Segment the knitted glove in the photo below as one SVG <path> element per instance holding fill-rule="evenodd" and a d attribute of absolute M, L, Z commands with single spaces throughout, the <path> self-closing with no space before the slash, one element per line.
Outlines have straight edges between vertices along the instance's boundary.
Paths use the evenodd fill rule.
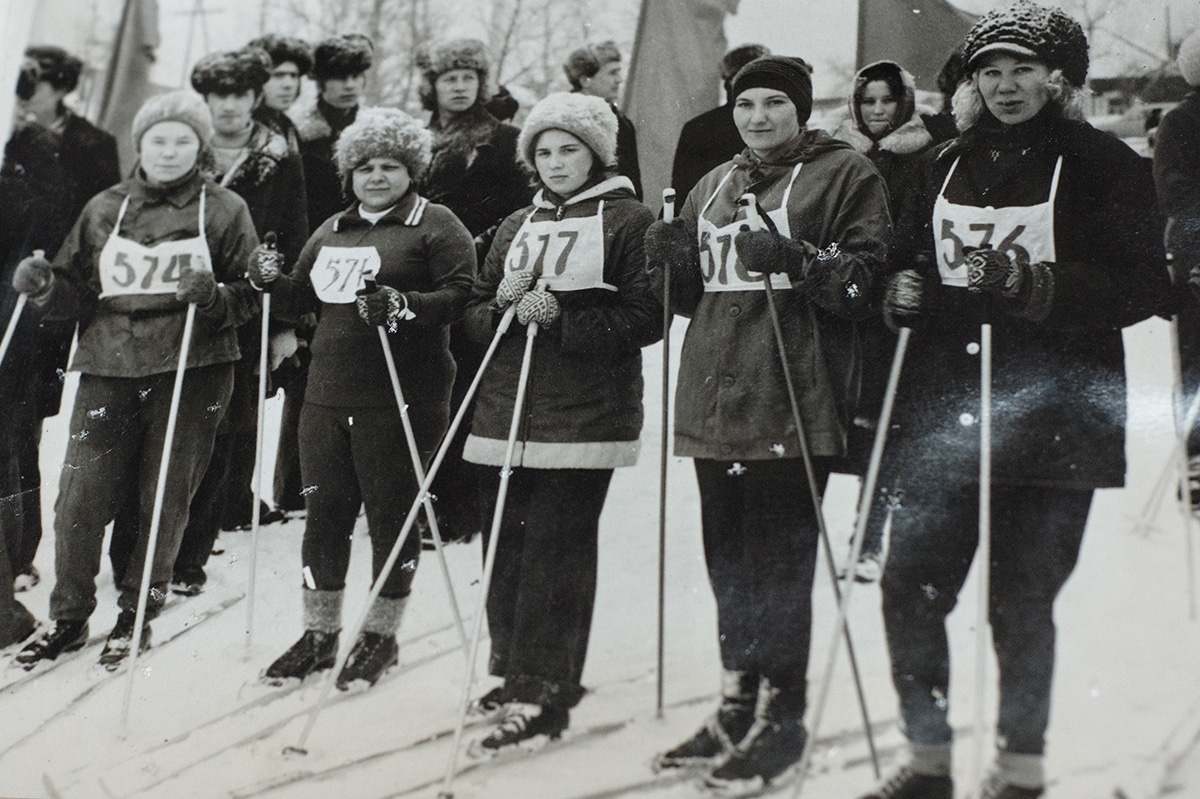
<path fill-rule="evenodd" d="M 519 271 L 506 274 L 497 287 L 495 295 L 495 305 L 497 309 L 502 309 L 511 304 L 519 302 L 533 283 L 534 279 L 533 273 L 529 271 Z"/>
<path fill-rule="evenodd" d="M 22 259 L 15 268 L 12 278 L 12 287 L 17 291 L 36 299 L 48 292 L 53 281 L 53 275 L 50 262 L 40 256 L 40 252 Z"/>
<path fill-rule="evenodd" d="M 264 243 L 255 248 L 250 254 L 248 258 L 246 277 L 250 283 L 255 289 L 262 290 L 269 288 L 269 284 L 276 280 L 281 273 L 284 260 L 283 256 L 276 250 L 275 235 L 272 231 L 266 235 Z"/>
<path fill-rule="evenodd" d="M 898 272 L 891 277 L 886 286 L 882 306 L 882 312 L 885 322 L 894 330 L 904 327 L 911 327 L 924 309 L 926 298 L 924 279 L 917 271 L 909 269 Z"/>
<path fill-rule="evenodd" d="M 206 307 L 212 304 L 216 298 L 217 290 L 217 282 L 215 276 L 211 271 L 188 266 L 183 268 L 175 295 L 177 300 L 202 307 Z"/>
<path fill-rule="evenodd" d="M 672 272 L 680 271 L 697 264 L 699 256 L 697 243 L 681 220 L 677 219 L 669 223 L 659 220 L 649 224 L 644 237 L 644 245 L 647 267 L 650 272 L 666 268 Z"/>
<path fill-rule="evenodd" d="M 791 240 L 769 230 L 743 230 L 736 235 L 734 242 L 739 259 L 748 271 L 760 273 L 782 273 L 787 275 L 791 281 L 798 282 L 803 279 L 809 267 L 816 258 L 817 252 L 816 248 L 808 242 Z"/>
<path fill-rule="evenodd" d="M 531 322 L 536 322 L 540 327 L 545 327 L 557 320 L 560 314 L 560 306 L 554 295 L 546 291 L 527 291 L 517 304 L 517 320 L 520 324 L 527 325 Z"/>
<path fill-rule="evenodd" d="M 397 332 L 399 322 L 414 319 L 416 315 L 409 309 L 407 298 L 400 292 L 390 286 L 380 286 L 376 291 L 360 290 L 357 294 L 356 304 L 359 316 L 367 324 L 374 327 L 385 326 L 389 333 Z"/>
<path fill-rule="evenodd" d="M 1030 279 L 1030 264 L 1014 260 L 1004 253 L 990 249 L 976 249 L 967 254 L 968 278 L 968 291 L 993 294 L 1009 299 L 1016 299 Z"/>

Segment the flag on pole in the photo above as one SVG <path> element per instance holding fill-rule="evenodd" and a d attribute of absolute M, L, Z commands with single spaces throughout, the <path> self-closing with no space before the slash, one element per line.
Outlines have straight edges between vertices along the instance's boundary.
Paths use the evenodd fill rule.
<path fill-rule="evenodd" d="M 954 7 L 944 0 L 859 0 L 856 70 L 877 60 L 890 60 L 899 63 L 914 76 L 917 88 L 937 92 L 937 76 L 950 55 L 961 43 L 977 17 Z"/>
<path fill-rule="evenodd" d="M 643 0 L 626 85 L 624 110 L 636 127 L 644 197 L 657 198 L 671 180 L 671 167 L 679 132 L 687 120 L 718 105 L 721 85 L 719 63 L 726 50 L 724 27 L 726 15 L 736 12 L 739 0 Z"/>
<path fill-rule="evenodd" d="M 130 129 L 134 115 L 148 97 L 155 93 L 150 82 L 150 71 L 155 59 L 155 52 L 160 43 L 157 0 L 125 0 L 121 20 L 105 80 L 98 125 L 114 135 L 117 140 L 121 165 L 132 165 L 136 163 L 136 153 L 130 138 Z"/>

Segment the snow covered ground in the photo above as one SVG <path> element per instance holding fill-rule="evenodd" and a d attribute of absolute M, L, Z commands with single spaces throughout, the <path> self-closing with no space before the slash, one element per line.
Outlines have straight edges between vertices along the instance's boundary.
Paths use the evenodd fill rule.
<path fill-rule="evenodd" d="M 307 755 L 283 754 L 299 737 L 323 685 L 318 679 L 292 690 L 261 686 L 257 675 L 300 634 L 299 550 L 303 521 L 263 528 L 259 548 L 252 645 L 246 645 L 249 533 L 223 533 L 205 594 L 173 604 L 154 625 L 156 646 L 139 661 L 128 731 L 119 724 L 127 674 L 97 671 L 95 646 L 49 671 L 15 683 L 25 673 L 0 667 L 0 794 L 6 797 L 367 797 L 435 797 L 447 764 L 465 662 L 434 556 L 427 551 L 401 633 L 401 665 L 370 691 L 334 694 L 306 741 Z M 1132 404 L 1129 487 L 1099 494 L 1078 568 L 1058 602 L 1059 656 L 1048 760 L 1051 799 L 1089 799 L 1200 795 L 1200 757 L 1188 752 L 1200 729 L 1200 627 L 1189 618 L 1188 553 L 1172 487 L 1144 530 L 1136 523 L 1170 452 L 1168 325 L 1155 319 L 1127 332 Z M 455 797 L 576 799 L 627 796 L 667 799 L 704 796 L 693 779 L 652 774 L 652 755 L 690 734 L 713 707 L 718 681 L 714 606 L 703 563 L 696 492 L 690 462 L 671 460 L 666 579 L 665 710 L 655 714 L 659 347 L 646 350 L 648 416 L 641 465 L 617 472 L 602 519 L 599 592 L 585 682 L 590 691 L 575 711 L 567 739 L 536 754 L 487 762 L 472 761 L 464 745 L 482 735 L 481 721 L 466 731 Z M 805 797 L 855 797 L 875 781 L 844 653 L 840 657 Z M 878 586 L 857 586 L 849 620 L 885 770 L 901 741 L 880 618 Z M 967 789 L 972 747 L 975 587 L 970 581 L 951 620 L 955 675 L 951 698 L 960 792 Z M 53 572 L 52 508 L 66 415 L 50 420 L 44 450 L 47 532 L 37 564 L 47 579 L 24 599 L 44 619 Z M 446 548 L 448 564 L 465 617 L 474 615 L 481 561 L 478 541 Z M 827 572 L 818 569 L 811 681 L 814 692 L 830 643 L 836 609 Z M 839 475 L 827 491 L 826 511 L 839 562 L 851 529 L 856 482 Z M 365 523 L 359 522 L 347 598 L 347 625 L 358 615 L 369 586 Z M 104 569 L 91 633 L 106 634 L 116 614 L 111 575 Z M 495 683 L 483 676 L 472 691 L 477 696 Z M 675 327 L 676 356 L 684 328 Z"/>

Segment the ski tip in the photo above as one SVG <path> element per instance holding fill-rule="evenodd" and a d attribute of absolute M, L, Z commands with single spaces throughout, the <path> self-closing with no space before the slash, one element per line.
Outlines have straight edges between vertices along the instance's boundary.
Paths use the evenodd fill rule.
<path fill-rule="evenodd" d="M 308 750 L 299 746 L 285 746 L 281 753 L 286 757 L 295 756 L 299 756 L 303 757 L 308 755 Z"/>
<path fill-rule="evenodd" d="M 438 792 L 438 799 L 454 799 L 454 792 L 446 790 L 443 790 Z"/>

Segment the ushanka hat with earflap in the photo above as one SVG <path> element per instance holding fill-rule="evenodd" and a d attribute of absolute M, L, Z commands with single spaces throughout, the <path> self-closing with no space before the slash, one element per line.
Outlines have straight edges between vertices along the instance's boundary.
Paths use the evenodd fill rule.
<path fill-rule="evenodd" d="M 240 94 L 250 90 L 259 92 L 271 76 L 272 63 L 269 55 L 261 48 L 248 46 L 240 50 L 212 53 L 202 58 L 194 67 L 191 76 L 191 83 L 194 89 L 202 95 L 217 94 L 221 95 Z"/>
<path fill-rule="evenodd" d="M 439 77 L 449 71 L 459 69 L 473 70 L 478 74 L 479 84 L 478 103 L 486 102 L 491 96 L 488 90 L 489 62 L 486 47 L 481 40 L 470 38 L 459 38 L 426 45 L 419 48 L 416 57 L 416 66 L 420 70 L 423 81 L 419 91 L 427 108 L 432 109 L 436 107 L 434 84 Z"/>
<path fill-rule="evenodd" d="M 611 107 L 600 97 L 575 93 L 560 92 L 549 95 L 534 106 L 526 118 L 518 139 L 517 151 L 522 162 L 532 171 L 536 171 L 534 153 L 538 138 L 542 132 L 552 129 L 562 130 L 580 139 L 597 157 L 604 166 L 613 166 L 616 162 L 618 121 Z"/>
<path fill-rule="evenodd" d="M 303 40 L 296 38 L 284 37 L 273 34 L 268 34 L 250 42 L 248 46 L 260 48 L 266 52 L 271 59 L 273 67 L 289 62 L 294 63 L 301 75 L 307 74 L 313 67 L 313 51 L 311 46 Z"/>
<path fill-rule="evenodd" d="M 364 73 L 373 65 L 374 47 L 370 38 L 360 34 L 345 34 L 324 39 L 315 48 L 313 58 L 312 77 L 319 81 L 346 78 Z"/>
<path fill-rule="evenodd" d="M 1010 53 L 1037 58 L 1053 70 L 1061 70 L 1066 81 L 1076 87 L 1084 86 L 1089 64 L 1087 36 L 1077 21 L 1057 7 L 1047 7 L 1025 0 L 1020 0 L 1009 6 L 992 10 L 980 18 L 968 33 L 962 45 L 967 74 L 972 74 L 978 67 L 980 57 L 993 52 Z"/>
<path fill-rule="evenodd" d="M 345 185 L 353 169 L 373 158 L 392 158 L 405 165 L 414 184 L 420 182 L 430 163 L 432 136 L 428 130 L 409 115 L 397 109 L 387 108 L 363 108 L 358 111 L 355 121 L 342 131 L 335 146 L 335 156 L 338 170 Z"/>

